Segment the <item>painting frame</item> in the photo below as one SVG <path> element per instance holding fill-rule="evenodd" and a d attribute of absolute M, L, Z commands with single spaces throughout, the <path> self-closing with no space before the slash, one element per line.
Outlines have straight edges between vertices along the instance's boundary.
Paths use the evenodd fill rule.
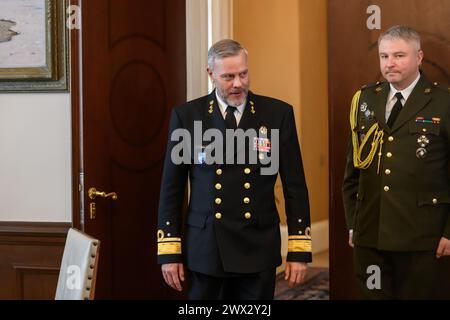
<path fill-rule="evenodd" d="M 69 31 L 66 27 L 66 10 L 69 0 L 43 0 L 45 4 L 45 36 L 45 65 L 29 67 L 25 66 L 21 67 L 8 67 L 0 68 L 0 93 L 11 92 L 42 92 L 69 91 L 69 58 L 68 54 L 69 50 Z"/>

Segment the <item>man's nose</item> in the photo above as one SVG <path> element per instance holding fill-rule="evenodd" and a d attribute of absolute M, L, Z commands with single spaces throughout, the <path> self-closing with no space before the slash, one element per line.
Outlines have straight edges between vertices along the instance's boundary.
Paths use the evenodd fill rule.
<path fill-rule="evenodd" d="M 387 66 L 390 67 L 394 66 L 395 65 L 395 61 L 394 57 L 390 56 L 387 58 Z"/>
<path fill-rule="evenodd" d="M 242 82 L 239 76 L 235 76 L 237 77 L 234 77 L 233 83 L 233 87 L 240 87 L 242 86 Z"/>

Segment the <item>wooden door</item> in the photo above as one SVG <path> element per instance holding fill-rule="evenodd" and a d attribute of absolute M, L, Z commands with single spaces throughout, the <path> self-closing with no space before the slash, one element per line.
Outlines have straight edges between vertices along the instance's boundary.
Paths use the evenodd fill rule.
<path fill-rule="evenodd" d="M 81 2 L 82 20 L 81 36 L 82 49 L 80 98 L 82 96 L 82 160 L 80 166 L 84 172 L 84 194 L 85 210 L 83 215 L 85 232 L 101 239 L 101 249 L 96 291 L 96 298 L 145 299 L 156 299 L 179 298 L 163 281 L 160 269 L 156 262 L 156 233 L 158 200 L 169 118 L 172 107 L 186 101 L 185 0 L 90 0 Z M 90 219 L 90 199 L 87 192 L 93 186 L 99 191 L 116 192 L 118 196 L 117 200 L 96 198 L 96 219 Z"/>
<path fill-rule="evenodd" d="M 377 40 L 381 30 L 368 28 L 367 19 L 370 27 L 377 25 L 373 20 L 379 9 L 382 31 L 394 25 L 405 24 L 414 28 L 422 35 L 422 45 L 425 55 L 423 70 L 431 81 L 450 83 L 450 1 L 446 0 L 329 0 L 328 6 L 329 26 L 329 103 L 330 125 L 330 181 L 331 185 L 330 216 L 330 287 L 332 299 L 348 299 L 357 297 L 353 273 L 351 250 L 348 245 L 348 234 L 346 230 L 341 191 L 345 165 L 346 150 L 349 128 L 348 115 L 352 96 L 362 85 L 382 80 L 379 69 Z"/>

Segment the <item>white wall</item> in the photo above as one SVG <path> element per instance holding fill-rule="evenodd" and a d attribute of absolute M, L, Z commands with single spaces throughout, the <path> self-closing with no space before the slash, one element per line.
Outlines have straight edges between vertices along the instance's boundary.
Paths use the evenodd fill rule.
<path fill-rule="evenodd" d="M 54 222 L 71 222 L 71 112 L 70 93 L 65 93 L 43 94 L 0 94 L 0 221 L 31 221 Z"/>

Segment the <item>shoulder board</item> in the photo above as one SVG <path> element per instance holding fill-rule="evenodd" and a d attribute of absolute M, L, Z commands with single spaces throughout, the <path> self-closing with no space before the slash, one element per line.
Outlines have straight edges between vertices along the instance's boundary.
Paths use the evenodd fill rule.
<path fill-rule="evenodd" d="M 364 90 L 370 88 L 374 88 L 382 85 L 384 83 L 379 81 L 377 82 L 376 82 L 364 85 L 361 88 L 361 90 Z"/>
<path fill-rule="evenodd" d="M 437 88 L 446 92 L 450 93 L 450 87 L 447 85 L 440 84 L 436 82 L 434 82 L 433 85 L 434 88 Z"/>

